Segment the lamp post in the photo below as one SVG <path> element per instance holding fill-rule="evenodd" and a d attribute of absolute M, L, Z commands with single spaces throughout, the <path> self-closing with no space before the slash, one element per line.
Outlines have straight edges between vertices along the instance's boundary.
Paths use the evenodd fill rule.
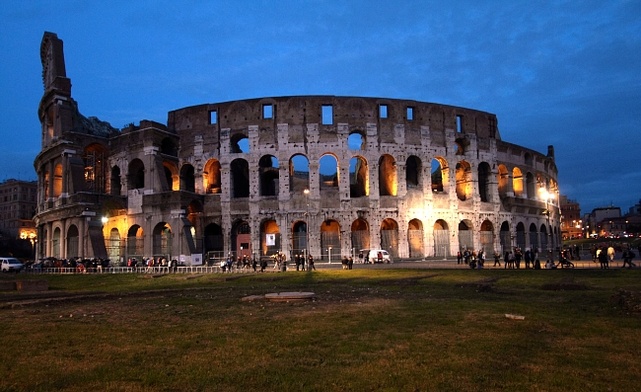
<path fill-rule="evenodd" d="M 547 218 L 547 229 L 550 231 L 549 236 L 548 247 L 548 251 L 551 255 L 552 251 L 551 245 L 552 239 L 552 229 L 550 225 L 550 217 L 551 213 L 549 205 L 554 196 L 553 194 L 549 192 L 546 188 L 542 187 L 540 191 L 540 195 L 545 201 L 545 209 L 544 213 Z"/>
<path fill-rule="evenodd" d="M 305 196 L 306 204 L 305 214 L 306 218 L 305 225 L 305 229 L 306 237 L 304 253 L 304 263 L 308 263 L 309 251 L 309 238 L 310 240 L 309 229 L 310 225 L 309 222 L 310 218 L 309 209 L 309 200 L 310 190 L 306 187 L 303 192 Z M 309 271 L 309 264 L 307 267 Z"/>

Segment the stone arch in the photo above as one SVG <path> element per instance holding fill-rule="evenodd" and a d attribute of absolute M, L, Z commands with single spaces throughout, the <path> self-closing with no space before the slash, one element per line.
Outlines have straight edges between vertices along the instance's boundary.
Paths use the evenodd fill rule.
<path fill-rule="evenodd" d="M 116 165 L 112 167 L 110 177 L 110 194 L 116 196 L 120 196 L 122 192 L 121 175 L 121 171 L 119 166 Z"/>
<path fill-rule="evenodd" d="M 76 225 L 72 224 L 67 228 L 66 243 L 66 258 L 73 258 L 77 257 L 86 256 L 80 254 L 79 243 L 79 231 Z"/>
<path fill-rule="evenodd" d="M 355 198 L 367 196 L 369 195 L 369 168 L 366 159 L 361 156 L 355 156 L 350 159 L 349 167 L 350 183 L 350 197 Z"/>
<path fill-rule="evenodd" d="M 61 163 L 57 163 L 54 167 L 53 184 L 53 197 L 58 197 L 62 194 L 63 182 L 63 167 Z"/>
<path fill-rule="evenodd" d="M 260 227 L 261 249 L 261 254 L 265 256 L 271 256 L 276 254 L 282 249 L 281 244 L 281 236 L 280 229 L 277 223 L 274 219 L 267 219 L 262 222 Z"/>
<path fill-rule="evenodd" d="M 521 249 L 525 249 L 526 245 L 525 225 L 521 222 L 518 222 L 516 226 L 516 246 Z"/>
<path fill-rule="evenodd" d="M 485 220 L 481 223 L 480 230 L 480 242 L 481 246 L 487 258 L 488 258 L 496 252 L 498 251 L 494 247 L 494 226 L 491 221 Z"/>
<path fill-rule="evenodd" d="M 472 192 L 473 185 L 472 184 L 472 177 L 471 168 L 470 164 L 466 161 L 459 161 L 456 165 L 456 190 L 457 196 L 459 200 L 464 201 L 470 199 Z"/>
<path fill-rule="evenodd" d="M 352 248 L 357 251 L 359 251 L 362 249 L 370 249 L 370 231 L 368 222 L 362 218 L 358 218 L 352 222 L 351 227 L 351 238 Z"/>
<path fill-rule="evenodd" d="M 310 189 L 309 179 L 310 181 L 309 160 L 304 154 L 293 154 L 289 161 L 289 172 L 290 192 L 295 193 L 305 192 L 305 189 Z"/>
<path fill-rule="evenodd" d="M 162 191 L 176 191 L 180 190 L 180 177 L 178 171 L 177 165 L 175 163 L 168 161 L 163 161 L 164 177 L 166 182 L 162 184 Z"/>
<path fill-rule="evenodd" d="M 203 175 L 203 187 L 206 193 L 221 193 L 222 189 L 221 178 L 221 167 L 220 163 L 218 159 L 209 159 L 205 165 Z"/>
<path fill-rule="evenodd" d="M 347 140 L 348 150 L 359 151 L 365 150 L 366 142 L 366 137 L 365 133 L 359 130 L 351 131 L 348 136 Z"/>
<path fill-rule="evenodd" d="M 300 220 L 293 222 L 292 229 L 292 254 L 300 254 L 305 255 L 309 253 L 308 241 L 309 235 L 307 222 Z"/>
<path fill-rule="evenodd" d="M 231 136 L 230 141 L 230 149 L 231 153 L 250 153 L 249 138 L 245 133 L 239 132 Z"/>
<path fill-rule="evenodd" d="M 135 257 L 141 260 L 143 256 L 144 252 L 144 231 L 140 225 L 134 224 L 129 229 L 127 235 L 127 255 L 131 258 Z"/>
<path fill-rule="evenodd" d="M 500 197 L 506 197 L 509 189 L 509 172 L 507 168 L 503 163 L 498 166 L 498 191 Z"/>
<path fill-rule="evenodd" d="M 529 244 L 530 248 L 536 256 L 540 248 L 539 241 L 539 236 L 536 225 L 535 223 L 531 223 L 529 227 Z"/>
<path fill-rule="evenodd" d="M 478 190 L 481 203 L 482 202 L 490 202 L 491 200 L 490 182 L 491 174 L 491 170 L 490 165 L 486 162 L 481 162 L 478 167 Z"/>
<path fill-rule="evenodd" d="M 233 223 L 232 227 L 231 238 L 231 248 L 230 257 L 233 251 L 233 255 L 240 255 L 245 248 L 249 248 L 248 252 L 253 252 L 251 242 L 251 227 L 248 221 L 244 220 L 238 220 Z M 260 248 L 260 255 L 265 257 L 265 255 Z M 261 242 L 261 245 L 264 241 L 264 238 Z"/>
<path fill-rule="evenodd" d="M 408 231 L 407 236 L 409 256 L 411 258 L 417 258 L 425 256 L 424 245 L 423 241 L 424 235 L 423 224 L 421 220 L 415 218 L 408 222 Z"/>
<path fill-rule="evenodd" d="M 92 143 L 84 148 L 82 159 L 84 164 L 84 171 L 85 189 L 88 191 L 101 193 L 105 191 L 107 170 L 106 159 L 108 155 L 108 151 L 106 147 L 99 143 Z"/>
<path fill-rule="evenodd" d="M 145 187 L 145 167 L 143 162 L 140 159 L 136 158 L 131 160 L 128 166 L 128 189 L 141 189 Z"/>
<path fill-rule="evenodd" d="M 327 219 L 322 223 L 320 228 L 321 240 L 321 259 L 329 259 L 330 256 L 338 260 L 342 254 L 340 231 L 340 226 L 339 222 L 333 219 Z"/>
<path fill-rule="evenodd" d="M 387 218 L 382 221 L 380 229 L 381 245 L 381 249 L 387 250 L 393 258 L 398 258 L 399 240 L 399 228 L 398 224 L 393 218 Z"/>
<path fill-rule="evenodd" d="M 180 174 L 180 190 L 191 192 L 195 192 L 195 171 L 193 165 L 189 164 L 185 164 L 181 167 Z"/>
<path fill-rule="evenodd" d="M 272 155 L 263 155 L 259 161 L 259 182 L 260 196 L 278 196 L 279 180 L 279 166 L 278 159 Z"/>
<path fill-rule="evenodd" d="M 319 177 L 320 185 L 321 189 L 338 188 L 339 178 L 338 166 L 338 162 L 337 157 L 330 153 L 325 153 L 327 154 L 323 154 L 319 160 Z"/>
<path fill-rule="evenodd" d="M 433 228 L 433 232 L 435 251 L 435 257 L 446 257 L 450 256 L 450 250 L 449 227 L 447 222 L 442 219 L 438 219 L 434 224 Z"/>
<path fill-rule="evenodd" d="M 464 219 L 459 222 L 458 226 L 459 248 L 462 252 L 466 250 L 472 251 L 474 250 L 473 229 L 473 225 L 470 220 Z"/>
<path fill-rule="evenodd" d="M 205 226 L 203 233 L 204 236 L 203 241 L 203 247 L 208 260 L 219 258 L 219 259 L 224 257 L 224 236 L 222 227 L 216 223 L 210 223 Z"/>
<path fill-rule="evenodd" d="M 231 194 L 232 198 L 245 198 L 249 197 L 250 190 L 249 181 L 249 166 L 246 160 L 241 158 L 237 158 L 232 161 L 230 165 L 232 190 Z"/>
<path fill-rule="evenodd" d="M 445 192 L 448 186 L 449 182 L 449 170 L 448 163 L 446 159 L 442 157 L 436 157 L 432 159 L 431 166 L 431 186 L 432 192 L 437 193 L 441 193 Z"/>
<path fill-rule="evenodd" d="M 510 229 L 509 222 L 505 221 L 501 224 L 500 233 L 500 242 L 502 250 L 502 254 L 508 251 L 511 251 L 512 247 L 512 235 Z"/>
<path fill-rule="evenodd" d="M 406 161 L 405 173 L 406 187 L 408 189 L 418 189 L 422 190 L 422 162 L 420 158 L 414 155 L 410 155 Z"/>
<path fill-rule="evenodd" d="M 518 167 L 514 167 L 513 170 L 513 176 L 512 174 L 513 182 L 513 190 L 516 197 L 523 197 L 524 185 L 524 181 L 522 172 L 520 168 Z"/>
<path fill-rule="evenodd" d="M 152 242 L 152 253 L 155 258 L 160 256 L 165 257 L 170 261 L 172 254 L 172 232 L 171 228 L 169 224 L 165 222 L 159 222 L 154 228 L 152 234 L 153 235 Z"/>
<path fill-rule="evenodd" d="M 379 176 L 379 196 L 397 196 L 397 178 L 396 161 L 390 154 L 384 154 L 379 159 L 378 167 L 379 166 L 378 174 Z"/>
<path fill-rule="evenodd" d="M 540 241 L 541 251 L 549 252 L 551 249 L 550 244 L 551 246 L 548 236 L 548 234 L 550 231 L 546 224 L 542 224 L 540 228 L 539 235 L 540 233 Z"/>

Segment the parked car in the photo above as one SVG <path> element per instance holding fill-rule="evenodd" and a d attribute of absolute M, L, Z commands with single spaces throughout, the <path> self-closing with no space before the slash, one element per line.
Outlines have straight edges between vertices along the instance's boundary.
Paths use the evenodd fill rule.
<path fill-rule="evenodd" d="M 2 272 L 18 272 L 23 268 L 23 264 L 18 259 L 11 257 L 0 257 L 0 268 Z"/>

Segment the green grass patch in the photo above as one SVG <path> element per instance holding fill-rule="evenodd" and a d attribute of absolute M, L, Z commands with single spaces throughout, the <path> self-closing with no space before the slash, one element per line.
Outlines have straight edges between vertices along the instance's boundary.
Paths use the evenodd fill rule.
<path fill-rule="evenodd" d="M 134 275 L 37 276 L 49 281 L 48 297 L 60 297 L 52 302 L 38 294 L 1 292 L 0 326 L 4 332 L 0 368 L 0 391 L 98 390 L 115 391 L 267 391 L 424 391 L 475 391 L 479 390 L 558 391 L 638 390 L 641 380 L 639 327 L 641 315 L 638 305 L 641 289 L 641 270 L 563 270 L 559 271 L 366 269 L 349 271 L 327 270 L 310 273 L 226 275 L 168 275 L 154 278 Z M 317 299 L 307 302 L 240 301 L 244 296 L 286 291 L 315 291 Z M 507 319 L 504 314 L 523 315 L 523 320 Z"/>

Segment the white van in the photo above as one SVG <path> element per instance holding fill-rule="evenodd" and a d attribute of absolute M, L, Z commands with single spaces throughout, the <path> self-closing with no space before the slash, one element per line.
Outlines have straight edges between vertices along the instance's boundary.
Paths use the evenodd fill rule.
<path fill-rule="evenodd" d="M 18 259 L 11 257 L 0 257 L 0 268 L 2 272 L 16 272 L 20 271 L 23 267 L 23 264 Z"/>
<path fill-rule="evenodd" d="M 388 251 L 381 249 L 362 249 L 359 254 L 359 258 L 361 252 L 363 256 L 363 263 L 388 263 L 392 262 L 391 257 Z"/>

